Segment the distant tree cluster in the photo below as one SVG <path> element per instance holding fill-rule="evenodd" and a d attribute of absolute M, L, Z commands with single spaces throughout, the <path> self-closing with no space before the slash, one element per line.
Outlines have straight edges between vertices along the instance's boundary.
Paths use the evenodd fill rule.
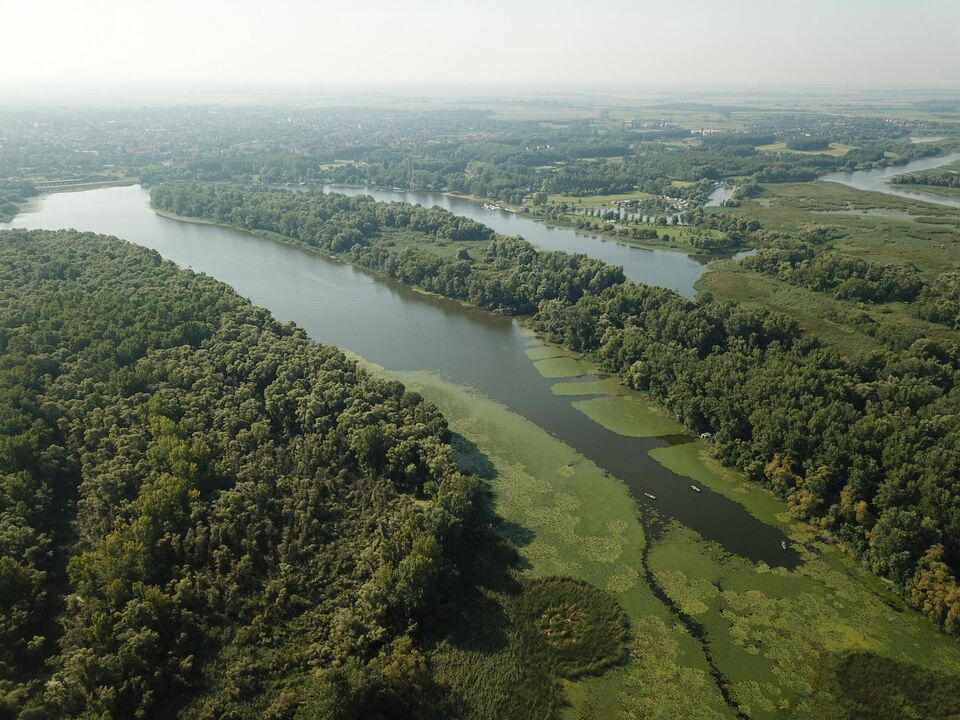
<path fill-rule="evenodd" d="M 909 185 L 925 185 L 937 187 L 954 188 L 960 188 L 960 173 L 952 172 L 932 174 L 903 174 L 895 176 L 892 181 L 894 184 Z"/>
<path fill-rule="evenodd" d="M 807 152 L 827 150 L 830 146 L 829 140 L 826 138 L 807 135 L 799 135 L 790 137 L 785 140 L 785 144 L 788 149 Z"/>
<path fill-rule="evenodd" d="M 13 218 L 18 210 L 20 204 L 29 198 L 36 195 L 36 191 L 33 184 L 24 181 L 20 182 L 12 181 L 0 182 L 0 221 L 7 221 Z"/>
<path fill-rule="evenodd" d="M 761 248 L 755 255 L 744 260 L 743 265 L 755 271 L 773 276 L 785 282 L 818 291 L 829 292 L 840 299 L 872 303 L 915 300 L 925 284 L 915 267 L 886 265 L 833 252 L 819 252 L 813 243 L 798 241 L 780 242 L 777 247 Z"/>

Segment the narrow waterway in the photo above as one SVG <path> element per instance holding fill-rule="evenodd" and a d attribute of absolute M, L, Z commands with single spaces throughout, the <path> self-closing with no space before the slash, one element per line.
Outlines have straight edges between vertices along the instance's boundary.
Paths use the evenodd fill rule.
<path fill-rule="evenodd" d="M 706 270 L 709 258 L 692 256 L 680 251 L 638 248 L 582 232 L 572 228 L 548 225 L 523 214 L 503 209 L 491 209 L 487 204 L 466 198 L 437 193 L 377 189 L 357 186 L 325 185 L 323 190 L 350 195 L 368 195 L 380 201 L 412 203 L 427 207 L 438 206 L 482 223 L 505 235 L 519 235 L 538 247 L 570 253 L 582 253 L 612 265 L 622 266 L 627 277 L 649 285 L 670 288 L 687 297 L 695 297 L 694 283 Z"/>
<path fill-rule="evenodd" d="M 164 257 L 228 283 L 254 303 L 269 309 L 278 319 L 294 321 L 320 342 L 340 346 L 390 370 L 424 370 L 436 372 L 449 380 L 475 388 L 543 428 L 628 485 L 638 502 L 652 506 L 664 516 L 675 518 L 731 552 L 772 565 L 795 567 L 800 558 L 792 548 L 782 549 L 783 532 L 754 518 L 740 505 L 704 487 L 700 494 L 691 490 L 689 479 L 672 473 L 647 455 L 651 449 L 690 438 L 637 439 L 617 435 L 590 420 L 572 406 L 572 399 L 551 393 L 552 380 L 542 377 L 524 352 L 533 342 L 516 321 L 439 298 L 430 297 L 317 254 L 232 229 L 166 219 L 150 210 L 148 194 L 137 185 L 47 196 L 7 226 L 31 228 L 73 228 L 115 235 L 158 251 Z"/>
<path fill-rule="evenodd" d="M 891 195 L 953 208 L 960 208 L 960 198 L 953 198 L 910 189 L 913 186 L 896 185 L 890 182 L 897 175 L 934 169 L 960 161 L 960 151 L 942 156 L 920 159 L 901 165 L 869 170 L 830 173 L 819 178 L 820 181 L 835 182 L 863 191 L 879 192 Z"/>

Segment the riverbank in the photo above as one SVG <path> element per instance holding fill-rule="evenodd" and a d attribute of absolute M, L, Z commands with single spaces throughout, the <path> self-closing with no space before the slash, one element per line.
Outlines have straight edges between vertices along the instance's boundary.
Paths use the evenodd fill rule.
<path fill-rule="evenodd" d="M 139 184 L 139 178 L 130 177 L 99 181 L 90 181 L 52 188 L 43 188 L 37 189 L 36 193 L 22 201 L 13 203 L 15 208 L 11 214 L 0 210 L 0 223 L 7 223 L 12 221 L 16 216 L 36 210 L 45 197 L 61 193 L 76 192 L 113 187 L 124 187 Z"/>
<path fill-rule="evenodd" d="M 765 521 L 784 527 L 805 561 L 796 571 L 776 569 L 729 555 L 677 523 L 667 523 L 652 537 L 633 519 L 635 506 L 621 483 L 536 426 L 475 391 L 449 383 L 428 372 L 391 373 L 379 370 L 421 393 L 440 408 L 456 435 L 463 469 L 480 473 L 491 485 L 504 536 L 515 542 L 528 574 L 537 577 L 556 573 L 584 579 L 614 594 L 628 612 L 633 640 L 629 662 L 602 675 L 564 684 L 571 704 L 563 713 L 566 718 L 729 718 L 734 715 L 715 683 L 701 646 L 704 642 L 738 711 L 754 719 L 840 717 L 849 700 L 834 684 L 832 674 L 849 652 L 869 651 L 872 656 L 892 660 L 895 675 L 875 678 L 876 683 L 898 682 L 897 673 L 933 672 L 941 668 L 960 668 L 960 644 L 938 632 L 841 547 L 819 537 L 808 524 L 791 519 L 784 502 L 713 460 L 708 443 L 698 440 L 651 452 L 652 457 L 690 479 L 736 499 Z M 619 401 L 619 387 L 602 396 L 614 403 L 603 414 L 620 432 L 639 435 L 673 429 Z M 476 662 L 488 673 L 498 668 L 498 659 L 446 647 L 437 660 L 457 667 Z M 701 628 L 701 638 L 690 633 L 674 614 L 679 610 Z M 557 392 L 569 393 L 578 376 L 557 377 Z M 644 582 L 644 567 L 649 569 L 658 593 Z M 603 385 L 585 383 L 584 391 L 592 397 Z M 669 605 L 657 599 L 662 591 Z"/>
<path fill-rule="evenodd" d="M 640 242 L 627 244 L 624 238 L 613 235 L 609 237 L 576 229 L 574 223 L 554 222 L 531 213 L 519 212 L 506 212 L 486 209 L 478 202 L 442 192 L 431 193 L 377 189 L 372 187 L 363 187 L 327 184 L 320 186 L 321 190 L 350 195 L 364 194 L 383 202 L 402 202 L 430 207 L 435 205 L 488 226 L 501 235 L 522 237 L 537 248 L 562 251 L 571 254 L 583 254 L 614 266 L 621 266 L 629 278 L 649 285 L 670 288 L 691 299 L 695 294 L 694 283 L 706 269 L 706 258 L 690 254 L 690 249 L 680 249 L 666 245 L 647 246 Z"/>
<path fill-rule="evenodd" d="M 684 254 L 704 266 L 715 258 L 729 257 L 730 250 L 713 252 L 673 239 L 683 226 L 660 226 L 650 223 L 640 226 L 657 230 L 658 236 L 665 233 L 671 235 L 671 241 L 653 240 L 639 240 L 625 237 L 614 232 L 606 232 L 598 228 L 586 229 L 578 227 L 575 216 L 565 216 L 561 218 L 549 218 L 537 211 L 524 206 L 497 201 L 474 195 L 445 191 L 427 192 L 372 186 L 333 184 L 320 184 L 314 187 L 330 192 L 365 191 L 376 199 L 410 202 L 405 200 L 383 196 L 401 195 L 405 196 L 434 195 L 475 204 L 486 211 L 491 210 L 485 205 L 492 203 L 498 204 L 501 210 L 526 219 L 548 230 L 553 229 L 571 230 L 584 238 L 589 238 L 619 245 L 625 248 L 653 251 L 666 251 Z M 473 217 L 480 221 L 495 227 L 488 217 Z M 463 214 L 463 208 L 451 209 L 458 214 Z M 563 248 L 569 252 L 576 252 L 577 248 Z M 537 243 L 524 235 L 528 241 Z"/>
<path fill-rule="evenodd" d="M 328 252 L 320 248 L 305 248 L 303 244 L 283 235 L 264 230 L 243 228 L 239 226 L 207 219 L 179 215 L 150 205 L 150 209 L 159 216 L 175 221 L 223 228 L 265 239 L 319 255 L 330 261 L 348 266 L 373 278 L 380 282 L 400 286 L 411 292 L 427 297 L 485 312 L 497 313 L 481 308 L 466 301 L 437 294 L 412 285 L 403 283 L 380 271 L 350 262 L 346 257 Z M 525 316 L 518 315 L 513 317 L 524 320 Z"/>

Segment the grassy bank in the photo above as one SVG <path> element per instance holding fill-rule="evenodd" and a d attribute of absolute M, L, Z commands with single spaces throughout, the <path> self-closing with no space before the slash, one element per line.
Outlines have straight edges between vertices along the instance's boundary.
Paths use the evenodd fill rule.
<path fill-rule="evenodd" d="M 830 251 L 882 264 L 915 266 L 926 282 L 933 282 L 942 273 L 960 269 L 960 213 L 955 209 L 875 192 L 862 192 L 833 182 L 806 183 L 764 186 L 761 196 L 744 201 L 739 208 L 722 208 L 717 211 L 758 219 L 767 230 L 781 231 L 795 237 L 820 229 L 818 252 Z M 697 282 L 697 290 L 750 306 L 772 309 L 794 317 L 809 334 L 816 335 L 841 353 L 850 354 L 880 349 L 892 342 L 909 342 L 915 337 L 958 338 L 958 334 L 941 325 L 920 320 L 912 304 L 897 302 L 874 304 L 838 299 L 832 293 L 817 291 L 791 284 L 769 275 L 752 272 L 736 262 L 715 262 Z"/>
<path fill-rule="evenodd" d="M 867 657 L 884 659 L 885 674 L 872 679 L 877 687 L 921 676 L 938 691 L 955 683 L 960 672 L 960 643 L 938 632 L 921 613 L 908 609 L 886 582 L 871 574 L 855 559 L 808 524 L 794 519 L 783 501 L 715 460 L 708 442 L 695 440 L 653 450 L 649 455 L 669 469 L 739 503 L 760 520 L 783 529 L 804 560 L 795 571 L 769 567 L 726 552 L 675 522 L 651 546 L 649 563 L 658 582 L 681 609 L 702 624 L 719 669 L 729 679 L 733 693 L 742 710 L 752 718 L 797 717 L 840 717 L 854 701 L 864 703 L 862 691 L 838 685 L 842 659 L 850 653 L 865 653 Z M 611 379 L 584 384 L 584 394 L 606 393 L 577 406 L 614 433 L 635 436 L 674 433 L 677 428 L 640 394 L 611 386 Z M 578 384 L 569 382 L 553 386 L 557 394 L 570 395 Z M 916 697 L 904 706 L 905 717 L 921 705 Z M 938 678 L 936 671 L 947 671 L 951 678 Z M 603 677 L 595 682 L 600 685 L 610 681 Z"/>
<path fill-rule="evenodd" d="M 537 426 L 482 395 L 454 385 L 426 372 L 392 374 L 439 406 L 457 435 L 462 465 L 488 479 L 503 532 L 518 548 L 522 573 L 534 577 L 563 575 L 586 581 L 614 595 L 629 617 L 631 654 L 627 662 L 602 674 L 564 684 L 570 705 L 564 714 L 578 718 L 642 717 L 673 717 L 724 718 L 730 716 L 712 681 L 697 642 L 678 627 L 665 606 L 656 599 L 642 579 L 640 568 L 647 538 L 636 516 L 635 504 L 623 484 Z M 452 668 L 473 667 L 481 706 L 492 703 L 497 692 L 483 688 L 487 680 L 512 667 L 509 645 L 498 650 L 444 647 L 436 662 L 451 664 L 450 678 L 460 674 Z M 649 715 L 651 708 L 662 715 Z"/>

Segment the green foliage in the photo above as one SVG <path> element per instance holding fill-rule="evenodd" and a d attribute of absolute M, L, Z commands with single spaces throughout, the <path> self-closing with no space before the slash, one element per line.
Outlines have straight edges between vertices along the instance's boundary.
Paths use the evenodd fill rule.
<path fill-rule="evenodd" d="M 13 218 L 17 211 L 20 204 L 37 194 L 32 184 L 24 181 L 0 181 L 0 221 L 6 221 Z"/>
<path fill-rule="evenodd" d="M 908 595 L 922 555 L 938 543 L 944 545 L 943 561 L 954 574 L 960 566 L 960 495 L 953 486 L 960 432 L 955 411 L 960 354 L 955 344 L 920 340 L 903 349 L 850 362 L 820 347 L 816 341 L 802 336 L 796 322 L 775 313 L 748 310 L 706 298 L 694 303 L 668 291 L 626 282 L 599 263 L 583 261 L 592 274 L 577 283 L 528 293 L 513 288 L 530 288 L 534 283 L 510 284 L 506 302 L 502 294 L 466 293 L 435 284 L 430 289 L 486 306 L 520 311 L 540 297 L 534 327 L 574 350 L 594 352 L 604 366 L 621 374 L 630 387 L 648 392 L 694 431 L 713 433 L 721 459 L 787 498 L 795 514 L 835 533 L 865 557 L 873 570 L 894 580 L 901 591 Z M 915 296 L 922 286 L 915 271 L 814 251 L 828 231 L 818 227 L 805 233 L 803 242 L 780 241 L 781 247 L 759 255 L 755 266 L 851 297 L 876 301 Z M 193 186 L 162 187 L 154 191 L 160 203 L 178 202 L 173 209 L 229 198 L 221 215 L 243 206 L 245 213 L 303 199 L 288 193 Z M 490 244 L 485 261 L 497 271 L 483 287 L 504 289 L 501 279 L 547 269 L 538 260 L 546 257 L 549 268 L 572 267 L 577 258 L 558 253 L 538 253 L 520 240 L 494 240 Z M 375 267 L 408 267 L 389 248 L 351 250 L 350 259 L 363 265 L 372 254 L 380 258 Z M 395 277 L 420 286 L 426 273 L 389 272 Z M 452 261 L 437 258 L 430 276 L 437 277 Z M 343 202 L 317 194 L 315 204 Z"/>
<path fill-rule="evenodd" d="M 401 707 L 412 695 L 405 680 L 420 673 L 412 636 L 414 619 L 424 629 L 458 584 L 457 558 L 469 535 L 478 531 L 476 482 L 457 473 L 445 421 L 435 409 L 397 383 L 374 379 L 336 350 L 313 344 L 301 331 L 278 324 L 218 282 L 163 263 L 155 253 L 93 234 L 10 231 L 1 242 L 0 326 L 4 340 L 0 384 L 3 396 L 0 443 L 0 594 L 3 641 L 0 676 L 7 703 L 35 717 L 139 717 L 169 715 L 191 694 L 230 716 L 256 716 L 276 698 L 271 678 L 294 678 L 351 657 L 366 680 L 349 692 L 392 692 L 390 704 Z M 212 683 L 209 668 L 237 680 L 252 663 L 261 679 L 236 694 Z M 257 652 L 233 656 L 229 648 L 257 636 Z M 296 631 L 300 647 L 291 652 L 287 636 Z"/>
<path fill-rule="evenodd" d="M 628 636 L 626 616 L 614 599 L 602 591 L 581 581 L 551 577 L 528 582 L 523 593 L 515 602 L 514 613 L 525 652 L 529 653 L 530 659 L 542 667 L 553 667 L 563 677 L 574 678 L 580 675 L 594 673 L 624 660 Z"/>
<path fill-rule="evenodd" d="M 792 150 L 802 151 L 806 152 L 824 150 L 829 149 L 829 140 L 826 138 L 807 135 L 796 135 L 790 137 L 785 140 L 786 147 Z"/>
<path fill-rule="evenodd" d="M 831 673 L 829 684 L 841 701 L 843 720 L 900 720 L 904 718 L 923 718 L 927 720 L 948 720 L 960 714 L 960 677 L 941 673 L 933 673 L 926 669 L 898 662 L 894 660 L 864 652 L 851 652 L 838 657 L 828 667 L 827 672 Z"/>
<path fill-rule="evenodd" d="M 747 310 L 711 300 L 689 301 L 669 292 L 627 282 L 572 304 L 555 301 L 543 302 L 533 321 L 536 328 L 576 350 L 593 351 L 605 367 L 618 372 L 631 387 L 648 392 L 696 432 L 711 431 L 720 458 L 787 498 L 794 513 L 828 529 L 864 555 L 874 570 L 893 579 L 904 594 L 909 594 L 925 551 L 942 543 L 942 562 L 949 572 L 925 575 L 923 595 L 940 595 L 953 586 L 933 589 L 939 582 L 949 583 L 960 567 L 960 495 L 955 484 L 960 434 L 956 411 L 960 373 L 960 351 L 955 344 L 918 340 L 908 348 L 848 361 L 801 336 L 794 322 L 773 313 Z M 949 613 L 939 610 L 930 616 L 942 621 Z"/>
<path fill-rule="evenodd" d="M 898 175 L 894 177 L 891 182 L 895 184 L 908 185 L 922 185 L 947 188 L 960 188 L 960 173 L 954 172 L 947 172 L 943 173 L 909 174 Z"/>
<path fill-rule="evenodd" d="M 222 222 L 248 229 L 274 232 L 307 247 L 341 255 L 355 263 L 417 287 L 489 309 L 513 314 L 534 312 L 540 300 L 561 298 L 572 302 L 586 292 L 597 292 L 624 279 L 622 271 L 581 255 L 538 251 L 520 238 L 496 237 L 487 227 L 436 208 L 430 210 L 401 203 L 379 203 L 366 196 L 348 197 L 344 195 L 197 184 L 166 184 L 153 189 L 150 196 L 155 207 L 177 214 Z M 381 235 L 392 229 L 405 229 L 420 237 L 431 236 L 466 241 L 488 240 L 476 261 L 461 257 L 449 258 L 406 246 L 401 251 L 386 242 L 379 242 Z"/>
<path fill-rule="evenodd" d="M 925 288 L 919 302 L 919 315 L 924 318 L 944 325 L 955 330 L 960 330 L 960 272 L 942 273 L 935 281 Z"/>
<path fill-rule="evenodd" d="M 476 581 L 467 563 L 485 562 L 501 576 L 510 570 L 484 555 L 489 521 L 478 479 L 459 473 L 446 422 L 437 409 L 395 381 L 377 380 L 337 350 L 311 343 L 301 330 L 277 323 L 220 283 L 161 261 L 156 253 L 111 238 L 81 233 L 11 231 L 0 234 L 0 324 L 5 347 L 0 364 L 0 480 L 0 634 L 0 700 L 3 713 L 38 719 L 78 717 L 287 718 L 426 718 L 450 716 L 459 691 L 436 678 L 427 647 L 450 630 L 462 598 Z M 621 613 L 616 603 L 583 584 L 574 584 L 564 602 L 598 608 L 602 643 L 587 632 L 582 669 L 600 670 L 623 644 L 624 635 L 601 623 Z M 531 718 L 551 717 L 561 705 L 558 678 L 571 662 L 542 665 L 524 703 Z M 503 690 L 513 696 L 528 679 L 509 677 Z"/>
<path fill-rule="evenodd" d="M 799 241 L 780 241 L 774 247 L 762 248 L 755 255 L 744 260 L 744 265 L 749 269 L 776 277 L 782 281 L 819 291 L 830 292 L 840 299 L 877 303 L 914 300 L 925 286 L 916 268 L 880 264 L 863 259 L 831 252 L 820 252 L 814 243 Z"/>

